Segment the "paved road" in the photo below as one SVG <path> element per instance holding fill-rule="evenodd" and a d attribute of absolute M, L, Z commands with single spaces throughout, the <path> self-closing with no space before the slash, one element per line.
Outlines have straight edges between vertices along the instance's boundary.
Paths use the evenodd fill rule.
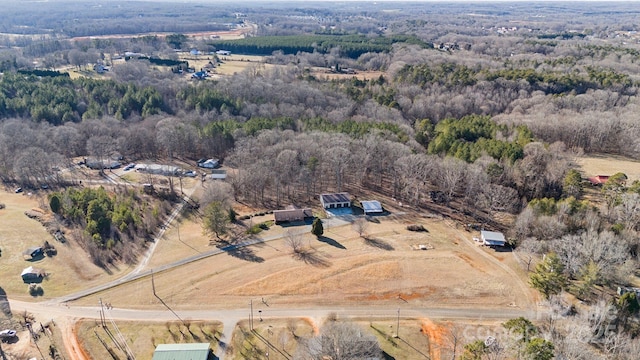
<path fill-rule="evenodd" d="M 401 318 L 462 319 L 477 319 L 500 320 L 523 316 L 530 318 L 534 318 L 544 314 L 529 310 L 502 308 L 491 309 L 483 308 L 430 308 L 414 307 L 409 304 L 396 307 L 362 307 L 350 306 L 318 307 L 281 307 L 270 302 L 269 307 L 260 307 L 265 321 L 271 318 L 308 317 L 319 319 L 325 318 L 328 314 L 335 313 L 340 317 L 357 318 L 396 318 L 399 307 Z M 215 320 L 226 322 L 233 320 L 234 323 L 240 320 L 249 318 L 250 310 L 248 302 L 246 308 L 230 309 L 175 310 L 175 314 L 168 310 L 147 310 L 112 308 L 109 312 L 110 316 L 115 320 L 165 321 L 176 320 L 176 313 L 181 319 L 202 320 Z M 100 307 L 70 306 L 63 304 L 54 305 L 42 303 L 34 303 L 15 300 L 10 300 L 11 311 L 15 313 L 27 311 L 53 317 L 92 318 L 99 318 Z M 259 301 L 255 298 L 254 305 L 254 315 L 256 315 Z"/>

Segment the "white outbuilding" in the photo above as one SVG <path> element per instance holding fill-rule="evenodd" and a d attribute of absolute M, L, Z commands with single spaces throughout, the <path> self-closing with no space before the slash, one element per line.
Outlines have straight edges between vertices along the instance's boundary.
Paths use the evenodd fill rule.
<path fill-rule="evenodd" d="M 493 246 L 505 246 L 506 242 L 506 240 L 503 233 L 499 232 L 495 232 L 482 230 L 481 233 L 481 238 L 482 242 L 484 245 Z"/>

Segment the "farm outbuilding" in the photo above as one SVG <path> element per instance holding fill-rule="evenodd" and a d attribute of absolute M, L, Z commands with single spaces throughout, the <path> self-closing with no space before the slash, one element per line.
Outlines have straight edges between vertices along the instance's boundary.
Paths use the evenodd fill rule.
<path fill-rule="evenodd" d="M 176 176 L 181 173 L 181 169 L 175 166 L 155 164 L 139 164 L 135 166 L 135 171 L 139 172 L 144 173 L 159 175 L 172 176 Z"/>
<path fill-rule="evenodd" d="M 482 242 L 484 245 L 493 246 L 505 246 L 506 242 L 506 240 L 504 236 L 505 235 L 500 232 L 495 232 L 482 230 L 481 233 L 481 238 Z"/>
<path fill-rule="evenodd" d="M 46 273 L 43 270 L 34 268 L 33 266 L 29 266 L 22 271 L 21 276 L 24 283 L 40 282 Z"/>
<path fill-rule="evenodd" d="M 609 178 L 609 176 L 605 175 L 596 175 L 598 176 L 590 177 L 587 179 L 591 184 L 595 186 L 599 186 L 605 184 Z"/>
<path fill-rule="evenodd" d="M 289 208 L 282 210 L 274 210 L 273 213 L 276 225 L 287 222 L 296 221 L 303 221 L 307 218 L 313 217 L 312 209 L 308 208 L 301 209 L 299 208 Z"/>
<path fill-rule="evenodd" d="M 226 170 L 218 169 L 213 169 L 215 170 L 211 170 L 211 174 L 208 177 L 214 180 L 222 180 L 226 179 L 227 175 L 227 174 Z"/>
<path fill-rule="evenodd" d="M 153 355 L 152 360 L 205 360 L 212 359 L 213 355 L 209 343 L 182 343 L 178 344 L 158 344 Z"/>
<path fill-rule="evenodd" d="M 324 194 L 320 195 L 320 200 L 322 205 L 324 209 L 339 208 L 346 208 L 351 207 L 351 199 L 349 194 L 345 192 L 340 193 Z"/>
<path fill-rule="evenodd" d="M 23 257 L 27 260 L 31 260 L 40 258 L 44 256 L 44 251 L 42 247 L 33 247 L 28 249 L 23 252 Z"/>
<path fill-rule="evenodd" d="M 381 204 L 379 201 L 375 200 L 370 200 L 372 201 L 361 201 L 361 203 L 364 213 L 367 214 L 383 213 L 383 209 Z"/>

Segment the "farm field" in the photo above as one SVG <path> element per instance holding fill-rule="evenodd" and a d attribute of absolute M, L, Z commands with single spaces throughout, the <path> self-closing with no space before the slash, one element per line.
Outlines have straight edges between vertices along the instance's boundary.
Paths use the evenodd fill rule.
<path fill-rule="evenodd" d="M 583 177 L 587 177 L 599 175 L 612 175 L 619 172 L 623 172 L 627 175 L 629 184 L 636 180 L 640 180 L 640 162 L 630 158 L 620 156 L 608 155 L 586 155 L 576 159 L 577 164 L 579 165 L 583 175 Z"/>
<path fill-rule="evenodd" d="M 151 360 L 155 348 L 158 344 L 177 343 L 208 342 L 211 349 L 215 352 L 222 329 L 222 324 L 218 322 L 189 321 L 184 324 L 177 321 L 165 322 L 134 322 L 120 321 L 106 324 L 108 331 L 103 328 L 98 320 L 83 320 L 76 323 L 74 330 L 76 334 L 91 334 L 91 336 L 81 336 L 80 345 L 91 359 L 106 359 L 111 358 L 109 350 L 118 356 L 126 355 L 114 346 L 109 334 L 117 334 L 118 330 L 126 340 L 130 349 L 137 360 Z M 103 345 L 100 340 L 105 342 L 107 346 Z"/>
<path fill-rule="evenodd" d="M 240 359 L 265 357 L 268 352 L 270 358 L 283 359 L 285 355 L 294 354 L 298 344 L 299 338 L 310 337 L 316 334 L 322 324 L 318 324 L 309 319 L 280 319 L 270 320 L 253 324 L 255 332 L 250 332 L 248 321 L 240 322 L 234 332 L 229 359 Z M 429 334 L 428 328 L 436 328 L 431 321 L 418 319 L 412 320 L 403 320 L 399 322 L 400 332 L 396 333 L 397 321 L 365 321 L 357 320 L 352 321 L 364 332 L 375 336 L 383 352 L 395 359 L 412 359 L 429 358 L 430 351 Z"/>
<path fill-rule="evenodd" d="M 27 191 L 18 194 L 5 191 L 0 193 L 0 202 L 7 207 L 0 209 L 0 246 L 2 253 L 0 260 L 0 272 L 2 279 L 2 287 L 7 293 L 10 298 L 25 300 L 29 299 L 36 300 L 48 299 L 59 296 L 112 279 L 117 278 L 129 270 L 124 266 L 112 269 L 110 275 L 92 263 L 86 253 L 73 240 L 62 243 L 55 240 L 38 221 L 25 216 L 25 211 L 37 211 L 47 203 L 46 192 L 42 191 L 31 193 Z M 30 266 L 43 270 L 49 275 L 40 283 L 43 293 L 35 298 L 29 294 L 28 285 L 24 283 L 20 275 L 23 269 Z M 43 245 L 46 240 L 57 249 L 57 254 L 50 257 L 45 256 L 36 260 L 25 260 L 23 253 L 26 249 Z"/>
<path fill-rule="evenodd" d="M 154 275 L 157 294 L 169 306 L 176 309 L 233 308 L 245 306 L 249 298 L 262 297 L 279 306 L 359 304 L 365 306 L 394 304 L 401 298 L 416 306 L 457 307 L 527 308 L 532 292 L 517 274 L 493 255 L 493 251 L 479 247 L 470 240 L 472 234 L 454 228 L 446 221 L 441 220 L 394 217 L 369 224 L 368 241 L 359 237 L 349 224 L 325 230 L 325 237 L 319 240 L 304 230 L 303 243 L 309 250 L 309 255 L 301 260 L 295 259 L 282 238 L 217 255 Z M 161 305 L 153 296 L 149 277 L 79 300 L 77 304 L 95 304 L 99 297 L 107 299 L 120 307 L 140 308 Z M 177 230 L 168 234 L 170 240 L 161 240 L 155 255 L 169 262 L 167 252 L 180 248 L 189 253 L 208 250 L 208 241 L 195 235 L 193 230 L 200 232 L 198 226 L 187 220 L 181 224 L 181 245 L 170 237 L 177 236 Z M 414 222 L 424 224 L 429 233 L 411 233 L 405 229 L 406 225 Z M 419 243 L 434 246 L 433 250 L 412 250 Z M 499 255 L 509 258 L 508 252 Z M 192 229 L 189 236 L 185 229 Z M 179 246 L 170 246 L 171 242 Z"/>

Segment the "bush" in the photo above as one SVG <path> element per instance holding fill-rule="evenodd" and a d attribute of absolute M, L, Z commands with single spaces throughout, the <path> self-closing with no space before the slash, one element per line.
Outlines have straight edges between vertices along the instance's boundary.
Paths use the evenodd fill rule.
<path fill-rule="evenodd" d="M 406 229 L 410 231 L 421 232 L 428 232 L 428 230 L 422 225 L 415 224 L 411 224 L 406 227 Z"/>
<path fill-rule="evenodd" d="M 29 287 L 29 294 L 34 297 L 38 296 L 42 296 L 44 293 L 43 287 L 37 284 L 30 284 Z"/>
<path fill-rule="evenodd" d="M 261 224 L 256 224 L 247 229 L 246 233 L 252 235 L 254 235 L 260 233 L 263 229 L 261 228 Z"/>
<path fill-rule="evenodd" d="M 4 209 L 6 206 L 4 203 L 0 203 L 0 209 Z"/>

